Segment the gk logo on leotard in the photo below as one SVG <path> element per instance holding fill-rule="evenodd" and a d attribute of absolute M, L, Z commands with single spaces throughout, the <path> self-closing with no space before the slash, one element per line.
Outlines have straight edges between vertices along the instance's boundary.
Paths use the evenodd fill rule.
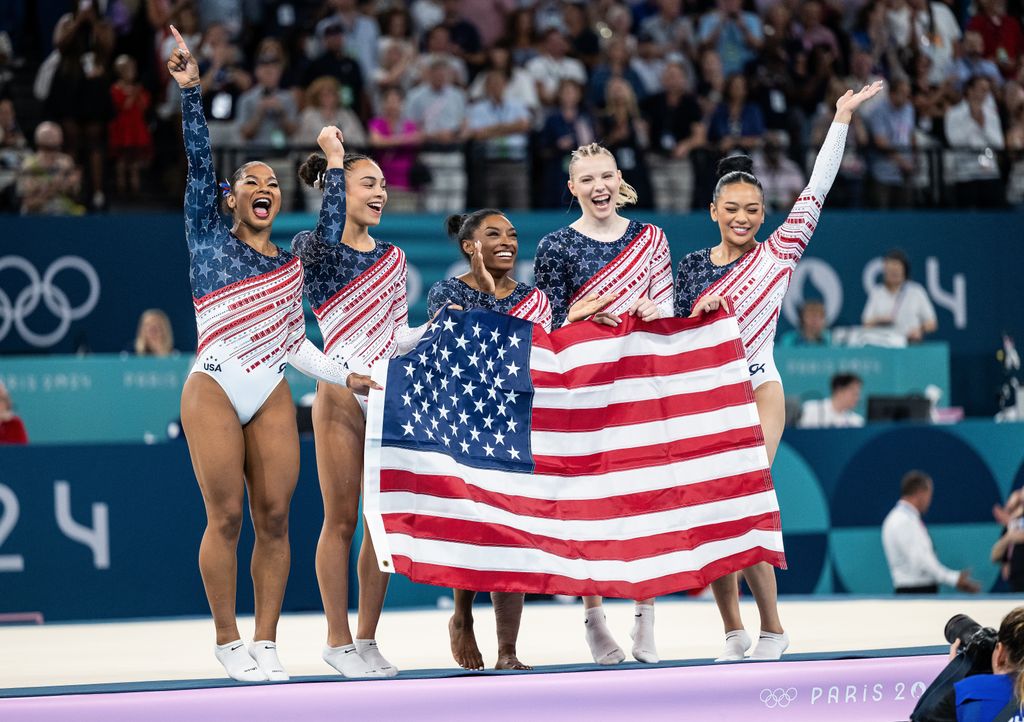
<path fill-rule="evenodd" d="M 62 256 L 53 261 L 42 275 L 31 262 L 23 257 L 11 255 L 0 257 L 0 274 L 9 269 L 23 273 L 29 282 L 12 299 L 7 292 L 13 288 L 13 284 L 0 285 L 0 341 L 4 340 L 13 327 L 25 342 L 35 347 L 44 348 L 58 344 L 66 335 L 72 322 L 86 317 L 97 306 L 101 288 L 99 276 L 91 263 L 78 256 Z M 75 270 L 84 277 L 89 288 L 85 300 L 73 307 L 67 293 L 54 283 L 56 275 L 65 270 Z M 39 308 L 41 300 L 47 311 L 57 319 L 57 327 L 50 332 L 37 332 L 28 327 L 28 320 Z"/>
<path fill-rule="evenodd" d="M 749 373 L 751 376 L 756 374 L 765 372 L 765 363 L 759 364 L 751 364 L 749 367 Z"/>
<path fill-rule="evenodd" d="M 797 699 L 798 692 L 795 688 L 791 687 L 786 689 L 780 688 L 767 688 L 762 690 L 759 697 L 763 704 L 769 709 L 776 708 L 786 708 Z"/>

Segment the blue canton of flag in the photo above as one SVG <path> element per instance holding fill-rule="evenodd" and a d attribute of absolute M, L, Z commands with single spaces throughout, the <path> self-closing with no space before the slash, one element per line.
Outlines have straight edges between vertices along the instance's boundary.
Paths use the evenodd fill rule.
<path fill-rule="evenodd" d="M 463 464 L 476 467 L 532 472 L 534 466 L 530 448 L 530 418 L 533 394 L 529 363 L 534 325 L 528 321 L 479 309 L 463 312 L 445 309 L 413 351 L 391 359 L 385 384 L 384 420 L 381 445 L 444 453 Z"/>

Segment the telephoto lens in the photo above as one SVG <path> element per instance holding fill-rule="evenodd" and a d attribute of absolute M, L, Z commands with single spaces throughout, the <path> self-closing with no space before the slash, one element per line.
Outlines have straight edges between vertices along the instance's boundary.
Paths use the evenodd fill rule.
<path fill-rule="evenodd" d="M 966 646 L 981 627 L 980 624 L 965 614 L 956 614 L 945 624 L 944 635 L 948 643 L 953 644 L 956 639 L 961 640 L 961 646 Z"/>

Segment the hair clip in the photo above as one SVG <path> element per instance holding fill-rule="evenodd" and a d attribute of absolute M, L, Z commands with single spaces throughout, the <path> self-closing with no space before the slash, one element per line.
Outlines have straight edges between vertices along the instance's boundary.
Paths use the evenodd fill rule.
<path fill-rule="evenodd" d="M 222 197 L 230 196 L 231 190 L 231 185 L 226 181 L 221 181 L 218 185 Z"/>

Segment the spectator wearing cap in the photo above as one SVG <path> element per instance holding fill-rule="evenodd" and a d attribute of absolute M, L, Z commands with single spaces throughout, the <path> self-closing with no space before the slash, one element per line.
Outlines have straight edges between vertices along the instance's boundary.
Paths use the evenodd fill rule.
<path fill-rule="evenodd" d="M 799 419 L 797 423 L 798 428 L 844 428 L 864 426 L 864 418 L 854 410 L 860 402 L 863 383 L 860 377 L 851 373 L 838 373 L 833 376 L 830 383 L 831 392 L 829 398 L 804 401 L 802 405 Z"/>
<path fill-rule="evenodd" d="M 525 67 L 537 84 L 538 94 L 544 107 L 553 107 L 557 101 L 557 92 L 560 82 L 564 79 L 574 80 L 582 85 L 587 84 L 587 72 L 582 62 L 567 56 L 569 45 L 563 33 L 556 28 L 550 28 L 545 32 L 541 48 L 541 53 L 527 62 Z"/>
<path fill-rule="evenodd" d="M 75 201 L 81 185 L 81 174 L 70 155 L 63 152 L 63 133 L 61 127 L 54 122 L 46 121 L 37 126 L 34 136 L 36 151 L 24 158 L 18 173 L 16 184 L 22 215 L 78 215 L 84 213 L 84 208 Z"/>
<path fill-rule="evenodd" d="M 806 346 L 831 346 L 831 333 L 827 326 L 826 310 L 823 302 L 816 299 L 809 299 L 800 306 L 798 314 L 799 318 L 799 327 L 788 331 L 780 337 L 778 344 L 783 347 Z"/>
<path fill-rule="evenodd" d="M 501 70 L 491 70 L 486 73 L 485 97 L 469 108 L 467 121 L 470 137 L 477 141 L 484 162 L 482 206 L 514 210 L 527 209 L 529 205 L 528 131 L 531 124 L 531 116 L 527 107 L 516 100 L 506 97 L 506 77 Z"/>
<path fill-rule="evenodd" d="M 428 212 L 457 212 L 465 209 L 466 180 L 465 161 L 461 147 L 456 146 L 465 138 L 466 113 L 467 107 L 465 91 L 451 83 L 449 63 L 443 58 L 435 58 L 427 70 L 426 79 L 411 90 L 406 99 L 404 115 L 421 129 L 423 142 L 431 147 L 421 152 L 420 159 L 430 172 L 431 179 L 423 193 L 424 210 Z"/>
<path fill-rule="evenodd" d="M 344 44 L 346 49 L 358 62 L 365 83 L 369 83 L 373 77 L 377 67 L 378 51 L 378 41 L 380 34 L 380 27 L 377 21 L 360 11 L 358 0 L 331 0 L 331 6 L 335 9 L 332 17 L 341 21 L 345 37 Z"/>
<path fill-rule="evenodd" d="M 337 16 L 330 16 L 317 24 L 316 33 L 323 47 L 323 52 L 312 60 L 304 71 L 303 85 L 308 86 L 316 79 L 325 76 L 335 77 L 342 89 L 343 104 L 354 109 L 362 118 L 367 108 L 365 99 L 363 71 L 359 62 L 346 52 L 346 29 L 342 20 Z"/>
<path fill-rule="evenodd" d="M 698 27 L 698 40 L 703 48 L 715 49 L 721 58 L 723 69 L 726 75 L 742 72 L 750 61 L 755 60 L 763 42 L 763 28 L 760 19 L 755 13 L 743 11 L 741 7 L 741 0 L 717 0 L 717 8 L 706 13 L 701 17 Z"/>
<path fill-rule="evenodd" d="M 910 279 L 910 262 L 905 253 L 898 249 L 892 249 L 883 258 L 882 283 L 874 285 L 869 294 L 862 316 L 864 326 L 888 326 L 900 332 L 911 342 L 921 341 L 925 335 L 937 330 L 937 321 L 934 308 L 924 288 Z"/>
<path fill-rule="evenodd" d="M 662 81 L 665 90 L 644 100 L 642 107 L 649 124 L 650 146 L 649 163 L 655 206 L 660 211 L 688 212 L 691 208 L 694 185 L 694 170 L 690 155 L 692 151 L 706 146 L 706 131 L 697 99 L 690 91 L 687 76 L 682 66 L 676 63 L 668 63 L 663 71 Z"/>
<path fill-rule="evenodd" d="M 10 395 L 5 385 L 0 381 L 0 445 L 23 445 L 28 444 L 28 436 L 23 421 L 14 412 Z"/>

